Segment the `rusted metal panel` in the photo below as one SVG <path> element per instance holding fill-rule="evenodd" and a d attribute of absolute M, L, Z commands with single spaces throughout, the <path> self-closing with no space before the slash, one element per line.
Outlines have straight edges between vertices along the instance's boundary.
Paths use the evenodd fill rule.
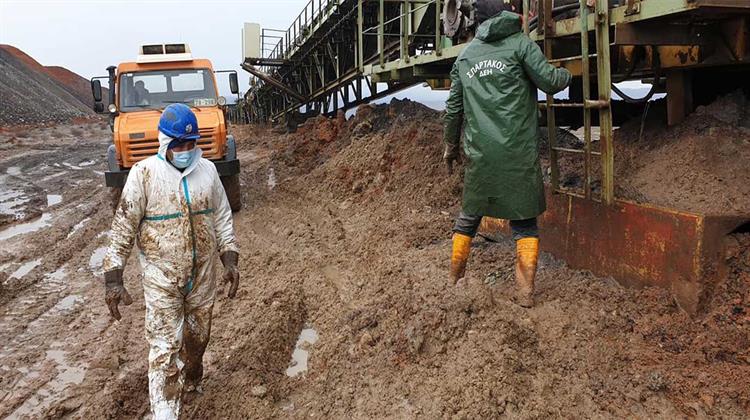
<path fill-rule="evenodd" d="M 589 270 L 599 276 L 611 276 L 626 287 L 656 286 L 670 290 L 680 306 L 690 314 L 696 314 L 702 311 L 709 300 L 716 284 L 726 276 L 727 270 L 724 254 L 724 237 L 749 220 L 750 216 L 709 216 L 617 200 L 610 206 L 577 197 L 554 194 L 547 192 L 548 210 L 540 220 L 541 249 L 565 261 L 571 268 Z M 506 221 L 486 218 L 479 232 L 490 237 L 509 234 Z"/>
<path fill-rule="evenodd" d="M 686 47 L 680 46 L 658 46 L 657 49 L 659 56 L 660 63 L 662 68 L 672 68 L 685 67 L 699 64 L 701 61 L 701 47 L 697 46 L 690 46 Z"/>
<path fill-rule="evenodd" d="M 674 25 L 638 23 L 623 23 L 615 25 L 614 40 L 614 44 L 619 45 L 643 45 L 647 46 L 658 45 L 706 45 L 715 41 L 713 38 L 705 36 L 700 30 L 688 25 Z"/>
<path fill-rule="evenodd" d="M 730 48 L 735 60 L 740 61 L 744 61 L 747 54 L 748 44 L 750 40 L 750 30 L 748 27 L 748 18 L 744 16 L 721 23 L 722 25 L 722 32 L 727 43 Z"/>

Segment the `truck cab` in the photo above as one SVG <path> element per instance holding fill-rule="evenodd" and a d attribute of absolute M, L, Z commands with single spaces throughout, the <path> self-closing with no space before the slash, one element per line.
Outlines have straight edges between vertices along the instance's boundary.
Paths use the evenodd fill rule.
<path fill-rule="evenodd" d="M 216 73 L 229 73 L 230 89 L 234 95 L 238 93 L 237 73 L 233 71 L 215 71 L 209 59 L 193 59 L 189 46 L 185 44 L 157 44 L 141 46 L 136 62 L 122 62 L 117 66 L 108 67 L 108 76 L 92 78 L 92 91 L 95 101 L 94 110 L 100 113 L 109 113 L 114 143 L 108 147 L 108 169 L 105 173 L 105 183 L 118 198 L 129 171 L 135 163 L 157 153 L 159 147 L 158 138 L 158 122 L 164 108 L 173 103 L 183 103 L 189 106 L 197 116 L 200 138 L 196 145 L 202 149 L 204 158 L 213 161 L 221 178 L 233 212 L 241 208 L 239 177 L 239 162 L 236 156 L 236 146 L 233 136 L 229 134 L 225 114 L 226 99 L 219 94 L 216 81 Z M 109 102 L 105 110 L 100 79 L 107 79 L 109 87 Z"/>

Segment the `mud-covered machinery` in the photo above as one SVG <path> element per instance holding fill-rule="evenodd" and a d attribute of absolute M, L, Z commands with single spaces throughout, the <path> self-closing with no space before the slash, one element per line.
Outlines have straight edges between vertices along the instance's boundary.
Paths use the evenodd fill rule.
<path fill-rule="evenodd" d="M 444 3 L 442 14 L 443 31 L 446 36 L 451 38 L 454 43 L 458 43 L 465 42 L 472 39 L 478 22 L 489 16 L 496 14 L 507 8 L 515 12 L 521 13 L 522 7 L 522 1 L 518 0 L 449 0 Z M 530 10 L 530 16 L 535 16 L 536 12 L 535 3 L 534 1 Z"/>
<path fill-rule="evenodd" d="M 435 89 L 448 89 L 451 65 L 472 38 L 480 14 L 491 15 L 504 8 L 522 14 L 524 31 L 541 46 L 551 63 L 568 68 L 575 77 L 565 100 L 548 97 L 540 103 L 540 121 L 548 127 L 550 164 L 549 209 L 542 221 L 542 247 L 570 264 L 633 286 L 656 285 L 670 289 L 680 305 L 690 313 L 699 313 L 727 269 L 723 260 L 723 236 L 750 221 L 748 214 L 698 214 L 619 200 L 615 195 L 613 128 L 644 113 L 655 94 L 666 94 L 668 124 L 678 124 L 699 105 L 710 103 L 719 95 L 741 88 L 750 90 L 750 0 L 311 0 L 287 31 L 257 30 L 257 36 L 248 41 L 243 67 L 257 77 L 245 98 L 252 104 L 255 120 L 275 120 L 323 113 L 329 115 L 416 84 L 426 84 Z M 582 184 L 573 189 L 562 184 L 558 157 L 566 153 L 583 160 Z M 556 127 L 583 128 L 583 146 L 577 149 L 556 144 Z M 628 81 L 645 82 L 649 90 L 642 97 L 630 97 L 619 83 Z M 487 234 L 504 230 L 501 222 L 488 220 L 485 226 Z M 594 140 L 592 127 L 601 134 Z"/>
<path fill-rule="evenodd" d="M 241 208 L 239 176 L 240 166 L 236 156 L 236 146 L 233 136 L 227 132 L 225 113 L 226 99 L 219 94 L 215 73 L 229 73 L 230 90 L 236 95 L 239 90 L 236 70 L 214 71 L 210 60 L 193 58 L 188 44 L 156 44 L 141 46 L 136 61 L 108 67 L 108 76 L 92 78 L 91 85 L 95 103 L 94 110 L 99 113 L 108 113 L 113 134 L 113 141 L 107 150 L 108 170 L 105 174 L 105 184 L 112 189 L 115 204 L 118 199 L 130 169 L 139 161 L 156 154 L 159 146 L 157 125 L 163 109 L 171 103 L 184 103 L 194 109 L 198 120 L 200 137 L 196 145 L 203 150 L 204 157 L 213 161 L 220 175 L 232 208 L 235 212 Z M 101 79 L 107 79 L 109 90 L 109 103 L 106 110 L 102 101 Z"/>
<path fill-rule="evenodd" d="M 478 22 L 484 17 L 493 15 L 507 9 L 520 14 L 523 10 L 523 0 L 446 0 L 442 13 L 443 31 L 446 36 L 451 38 L 454 43 L 461 43 L 472 39 Z M 558 0 L 553 3 L 551 11 L 554 18 L 559 19 L 574 17 L 579 14 L 579 0 Z M 528 5 L 528 21 L 530 30 L 534 30 L 538 25 L 538 16 L 539 0 L 529 0 Z M 622 2 L 619 0 L 608 0 L 609 8 L 617 7 Z M 588 3 L 593 5 L 593 1 Z"/>

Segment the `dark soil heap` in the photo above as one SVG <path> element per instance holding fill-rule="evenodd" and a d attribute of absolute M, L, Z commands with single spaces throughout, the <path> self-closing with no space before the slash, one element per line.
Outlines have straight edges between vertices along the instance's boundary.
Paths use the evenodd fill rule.
<path fill-rule="evenodd" d="M 0 127 L 66 122 L 78 118 L 93 117 L 91 91 L 87 80 L 61 67 L 45 67 L 23 52 L 9 45 L 0 45 L 0 114 Z"/>
<path fill-rule="evenodd" d="M 750 159 L 750 102 L 742 91 L 720 98 L 708 106 L 701 106 L 682 123 L 667 129 L 666 118 L 666 105 L 664 100 L 653 102 L 647 112 L 645 119 L 633 119 L 614 131 L 615 163 L 615 196 L 619 198 L 697 213 L 717 215 L 750 215 L 750 171 L 747 164 Z M 560 158 L 561 184 L 566 187 L 582 190 L 583 180 L 583 156 L 562 153 Z M 583 141 L 563 131 L 558 137 L 565 147 L 583 149 Z M 592 160 L 594 175 L 592 185 L 595 193 L 599 191 L 601 170 L 598 158 L 594 156 Z M 599 151 L 600 144 L 596 140 L 591 148 Z M 541 151 L 546 164 L 546 149 Z"/>
<path fill-rule="evenodd" d="M 616 131 L 616 182 L 625 193 L 623 198 L 706 214 L 729 214 L 750 215 L 750 126 L 747 119 L 750 115 L 750 102 L 740 90 L 732 94 L 721 98 L 710 105 L 700 107 L 681 124 L 667 130 L 663 117 L 663 110 L 657 105 L 647 121 L 641 138 L 640 134 L 640 121 L 633 121 Z M 637 194 L 627 195 L 628 190 Z"/>

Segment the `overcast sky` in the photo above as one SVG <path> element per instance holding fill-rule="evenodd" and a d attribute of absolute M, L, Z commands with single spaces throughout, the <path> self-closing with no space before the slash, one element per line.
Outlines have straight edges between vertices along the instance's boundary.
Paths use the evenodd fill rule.
<path fill-rule="evenodd" d="M 148 1 L 138 0 L 0 0 L 0 43 L 12 45 L 22 50 L 44 65 L 57 65 L 65 67 L 87 78 L 106 74 L 105 67 L 124 61 L 135 61 L 139 45 L 151 43 L 185 42 L 189 44 L 195 57 L 211 59 L 215 69 L 236 69 L 241 76 L 242 90 L 246 90 L 249 77 L 239 66 L 242 60 L 241 41 L 241 30 L 244 22 L 255 22 L 266 28 L 287 29 L 309 0 L 152 0 Z M 218 75 L 224 91 L 228 91 L 226 75 Z"/>
<path fill-rule="evenodd" d="M 211 59 L 215 69 L 235 69 L 240 76 L 241 93 L 248 89 L 249 75 L 240 68 L 242 57 L 241 30 L 244 22 L 256 22 L 265 28 L 286 30 L 309 0 L 87 0 L 0 0 L 0 44 L 9 44 L 21 49 L 42 64 L 63 66 L 87 78 L 106 74 L 105 67 L 124 61 L 134 61 L 140 44 L 185 42 L 189 44 L 195 57 Z M 419 86 L 396 94 L 400 98 L 408 97 L 436 108 L 442 108 L 448 92 L 430 92 Z M 220 88 L 224 95 L 229 95 L 227 75 L 219 75 Z M 391 98 L 385 98 L 377 102 L 387 101 Z"/>

